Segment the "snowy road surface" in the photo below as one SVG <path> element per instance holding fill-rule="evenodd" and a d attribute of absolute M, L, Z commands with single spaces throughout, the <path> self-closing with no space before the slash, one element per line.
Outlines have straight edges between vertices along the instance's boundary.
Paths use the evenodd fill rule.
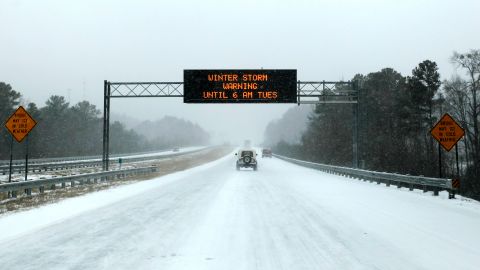
<path fill-rule="evenodd" d="M 379 269 L 383 270 L 392 269 L 480 269 L 480 204 L 474 201 L 450 200 L 425 194 L 348 179 L 293 165 L 277 159 L 259 159 L 259 171 L 236 171 L 233 154 L 214 162 L 192 169 L 155 179 L 67 200 L 53 205 L 0 217 L 0 269 L 223 269 Z"/>

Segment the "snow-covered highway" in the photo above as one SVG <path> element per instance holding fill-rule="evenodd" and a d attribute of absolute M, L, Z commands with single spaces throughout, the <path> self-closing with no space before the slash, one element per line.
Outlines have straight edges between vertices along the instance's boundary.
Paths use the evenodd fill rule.
<path fill-rule="evenodd" d="M 147 181 L 66 200 L 59 203 L 0 217 L 0 269 L 7 269 L 226 269 L 409 269 L 480 269 L 480 204 L 474 201 L 445 199 L 418 192 L 411 192 L 331 175 L 298 166 L 276 159 L 259 158 L 259 171 L 248 170 L 236 171 L 234 154 L 196 168 Z"/>

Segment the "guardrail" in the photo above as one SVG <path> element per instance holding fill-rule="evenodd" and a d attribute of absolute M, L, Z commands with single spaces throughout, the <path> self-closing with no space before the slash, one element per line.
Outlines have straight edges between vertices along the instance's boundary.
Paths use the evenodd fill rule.
<path fill-rule="evenodd" d="M 100 182 L 110 180 L 123 178 L 136 175 L 144 175 L 157 172 L 158 168 L 154 165 L 149 167 L 133 168 L 113 171 L 109 171 L 76 175 L 57 177 L 28 181 L 15 182 L 0 184 L 0 193 L 8 193 L 11 197 L 16 198 L 18 191 L 24 191 L 28 196 L 32 195 L 32 189 L 38 189 L 38 193 L 44 193 L 45 188 L 54 189 L 59 185 L 63 188 L 68 186 L 73 187 L 76 185 L 80 185 Z"/>
<path fill-rule="evenodd" d="M 311 168 L 328 173 L 354 178 L 365 181 L 376 182 L 377 184 L 384 183 L 386 186 L 395 185 L 399 188 L 404 187 L 408 187 L 411 192 L 414 189 L 422 189 L 424 192 L 433 191 L 434 196 L 438 196 L 439 191 L 444 190 L 448 191 L 450 199 L 454 198 L 457 189 L 452 186 L 452 179 L 405 175 L 393 173 L 380 172 L 337 166 L 321 164 L 290 158 L 284 156 L 273 154 L 277 158 L 302 166 Z"/>
<path fill-rule="evenodd" d="M 30 172 L 36 172 L 47 171 L 62 170 L 76 168 L 98 167 L 102 166 L 102 159 L 96 159 L 94 160 L 70 161 L 63 162 L 41 163 L 35 163 L 31 165 L 29 161 L 28 170 Z M 145 161 L 157 159 L 162 159 L 174 157 L 182 155 L 194 153 L 207 149 L 208 147 L 190 151 L 174 153 L 170 154 L 163 154 L 159 153 L 158 155 L 145 156 L 135 157 L 136 156 L 128 157 L 123 157 L 111 158 L 110 159 L 111 164 L 115 164 L 119 162 L 119 158 L 121 158 L 124 163 Z M 24 173 L 25 169 L 25 163 L 20 165 L 12 165 L 12 172 L 20 173 Z M 9 173 L 9 165 L 0 166 L 0 174 L 5 175 Z"/>
<path fill-rule="evenodd" d="M 72 162 L 75 161 L 102 160 L 102 155 L 91 155 L 87 156 L 80 156 L 62 157 L 40 158 L 29 159 L 29 164 L 44 163 Z M 149 151 L 133 153 L 111 154 L 110 157 L 112 160 L 115 159 L 122 158 L 130 156 L 143 155 L 155 153 L 164 152 L 168 152 L 168 150 L 167 149 L 163 150 Z M 12 165 L 25 165 L 25 159 L 16 159 L 12 160 Z M 10 160 L 0 160 L 0 166 L 7 166 L 10 164 Z"/>
<path fill-rule="evenodd" d="M 100 159 L 103 157 L 100 155 L 93 155 L 89 156 L 77 156 L 67 157 L 45 158 L 41 158 L 29 159 L 29 164 L 42 163 L 43 163 L 66 162 L 71 161 L 92 160 L 90 159 Z M 11 161 L 13 165 L 24 165 L 25 163 L 25 159 L 15 159 Z M 5 166 L 10 164 L 9 160 L 0 160 L 0 166 Z"/>

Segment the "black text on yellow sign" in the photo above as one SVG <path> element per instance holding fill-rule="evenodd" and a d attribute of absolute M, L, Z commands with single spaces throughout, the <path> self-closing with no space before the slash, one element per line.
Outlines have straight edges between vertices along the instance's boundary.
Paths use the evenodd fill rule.
<path fill-rule="evenodd" d="M 21 105 L 10 117 L 5 123 L 6 128 L 17 141 L 17 142 L 21 142 L 36 125 L 36 122 Z"/>
<path fill-rule="evenodd" d="M 431 130 L 430 133 L 440 144 L 446 151 L 450 151 L 464 135 L 466 133 L 461 126 L 447 113 L 443 115 L 443 116 Z"/>
<path fill-rule="evenodd" d="M 184 70 L 184 102 L 187 103 L 297 103 L 296 74 L 296 70 Z"/>

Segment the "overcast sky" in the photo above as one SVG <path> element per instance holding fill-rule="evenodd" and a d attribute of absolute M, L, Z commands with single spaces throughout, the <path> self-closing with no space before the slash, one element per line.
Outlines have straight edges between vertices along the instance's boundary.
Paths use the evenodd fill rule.
<path fill-rule="evenodd" d="M 116 81 L 183 81 L 183 69 L 261 68 L 270 69 L 298 69 L 298 80 L 349 80 L 357 73 L 367 74 L 390 66 L 406 76 L 421 60 L 430 59 L 438 63 L 443 80 L 456 73 L 449 61 L 453 51 L 463 52 L 480 48 L 480 0 L 426 1 L 419 0 L 379 1 L 207 1 L 122 1 L 118 0 L 106 1 L 81 0 L 76 1 L 0 0 L 0 80 L 10 84 L 28 100 L 43 106 L 48 97 L 55 94 L 67 97 L 72 104 L 86 99 L 103 109 L 103 80 Z M 112 111 L 142 120 L 149 119 L 154 120 L 166 115 L 173 115 L 197 122 L 217 138 L 240 141 L 247 138 L 260 143 L 267 122 L 277 118 L 292 105 L 247 105 L 243 104 L 215 105 L 198 105 L 184 104 L 182 99 L 129 99 L 112 101 Z"/>

